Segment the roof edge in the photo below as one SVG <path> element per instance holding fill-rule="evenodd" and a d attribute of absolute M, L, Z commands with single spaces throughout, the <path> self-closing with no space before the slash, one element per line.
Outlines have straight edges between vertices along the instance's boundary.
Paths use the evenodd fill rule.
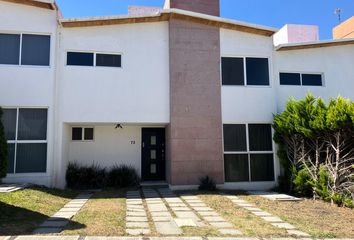
<path fill-rule="evenodd" d="M 36 7 L 44 9 L 53 10 L 58 10 L 58 6 L 57 5 L 54 1 L 50 0 L 0 0 L 1 1 L 24 5 Z"/>
<path fill-rule="evenodd" d="M 301 43 L 281 44 L 274 49 L 277 51 L 285 51 L 298 50 L 316 48 L 330 47 L 348 45 L 354 44 L 354 38 L 350 38 L 346 39 L 339 39 L 320 41 Z"/>

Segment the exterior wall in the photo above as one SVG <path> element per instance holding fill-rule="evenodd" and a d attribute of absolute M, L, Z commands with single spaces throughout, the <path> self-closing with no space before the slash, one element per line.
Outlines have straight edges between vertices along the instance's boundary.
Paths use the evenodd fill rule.
<path fill-rule="evenodd" d="M 269 59 L 270 86 L 221 86 L 222 112 L 222 124 L 229 124 L 262 123 L 272 123 L 273 119 L 273 114 L 277 109 L 277 101 L 276 90 L 273 72 L 274 68 L 273 41 L 271 37 L 267 37 L 246 33 L 223 29 L 220 30 L 221 48 L 221 57 L 260 57 Z M 229 189 L 251 189 L 255 190 L 264 189 L 270 189 L 276 185 L 277 177 L 274 182 L 247 182 L 225 183 L 224 188 Z M 275 175 L 278 176 L 280 172 L 280 167 L 276 154 L 274 154 L 275 164 Z M 276 153 L 276 145 L 274 144 L 273 152 Z"/>
<path fill-rule="evenodd" d="M 339 95 L 350 98 L 354 101 L 354 71 L 353 67 L 354 57 L 354 45 L 347 45 L 349 46 L 332 47 L 312 49 L 285 51 L 276 52 L 275 75 L 277 90 L 277 111 L 281 111 L 283 110 L 287 100 L 291 96 L 297 99 L 305 97 L 308 92 L 312 92 L 315 96 L 320 96 L 328 101 L 330 97 L 336 97 Z M 280 86 L 279 81 L 279 72 L 290 72 L 313 73 L 323 73 L 324 86 L 320 87 L 296 86 Z"/>
<path fill-rule="evenodd" d="M 71 141 L 71 135 L 69 139 L 68 160 L 70 162 L 75 162 L 81 165 L 88 166 L 94 163 L 106 168 L 109 168 L 115 165 L 119 165 L 123 164 L 134 167 L 140 175 L 141 171 L 141 131 L 142 127 L 138 126 L 123 126 L 123 129 L 115 129 L 115 125 L 94 126 L 94 141 Z M 130 143 L 134 140 L 135 144 Z"/>
<path fill-rule="evenodd" d="M 220 80 L 220 36 L 219 29 L 180 20 L 173 19 L 169 21 L 170 39 L 170 74 L 171 122 L 167 130 L 167 145 L 168 167 L 167 171 L 170 185 L 197 185 L 200 177 L 207 175 L 214 177 L 218 183 L 223 183 L 223 173 L 222 138 Z"/>
<path fill-rule="evenodd" d="M 150 23 L 81 28 L 62 28 L 60 36 L 60 55 L 58 67 L 60 83 L 58 87 L 61 121 L 69 123 L 81 122 L 92 123 L 169 123 L 169 77 L 168 54 L 168 26 L 166 22 L 159 23 Z M 66 66 L 66 51 L 75 51 L 113 53 L 122 54 L 122 68 L 96 67 Z"/>
<path fill-rule="evenodd" d="M 55 70 L 56 60 L 55 56 L 56 50 L 56 41 L 57 25 L 56 12 L 49 10 L 0 1 L 0 33 L 23 33 L 51 35 L 50 66 L 41 67 L 37 66 L 0 65 L 0 106 L 5 107 L 21 107 L 48 108 L 48 123 L 47 138 L 48 142 L 47 155 L 47 172 L 34 174 L 9 174 L 3 182 L 28 182 L 50 186 L 53 173 L 53 168 L 54 110 L 54 100 Z"/>
<path fill-rule="evenodd" d="M 333 38 L 336 39 L 350 38 L 354 38 L 354 16 L 342 23 L 333 29 Z"/>
<path fill-rule="evenodd" d="M 319 40 L 319 27 L 314 25 L 303 25 L 291 24 L 287 24 L 282 28 L 275 34 L 274 35 L 274 45 L 277 46 L 281 44 L 294 43 L 314 42 Z"/>
<path fill-rule="evenodd" d="M 190 11 L 216 16 L 220 16 L 220 5 L 219 0 L 192 0 L 194 1 L 188 0 L 166 0 L 165 3 L 165 8 L 175 8 Z"/>

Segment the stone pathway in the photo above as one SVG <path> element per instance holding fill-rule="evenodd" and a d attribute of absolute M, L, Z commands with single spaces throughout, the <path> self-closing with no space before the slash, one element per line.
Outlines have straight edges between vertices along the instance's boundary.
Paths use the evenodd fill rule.
<path fill-rule="evenodd" d="M 297 198 L 286 194 L 281 194 L 274 192 L 255 191 L 254 191 L 249 191 L 247 192 L 251 195 L 256 195 L 265 198 L 269 200 L 276 201 L 299 201 L 303 200 L 301 198 Z"/>
<path fill-rule="evenodd" d="M 74 199 L 68 203 L 61 209 L 56 213 L 41 224 L 39 228 L 37 228 L 34 232 L 34 234 L 44 234 L 59 233 L 63 230 L 64 226 L 68 224 L 69 220 L 80 210 L 92 195 L 92 193 L 87 192 L 79 195 Z"/>
<path fill-rule="evenodd" d="M 273 215 L 258 208 L 253 204 L 241 199 L 236 196 L 230 195 L 224 195 L 229 199 L 235 204 L 249 211 L 253 214 L 261 218 L 265 221 L 278 228 L 286 229 L 288 233 L 289 234 L 298 237 L 309 237 L 309 234 L 306 233 L 298 230 L 292 225 L 283 221 L 283 220 L 278 217 L 274 216 Z"/>
<path fill-rule="evenodd" d="M 9 193 L 24 189 L 25 188 L 29 185 L 25 184 L 1 184 L 0 187 L 0 193 Z"/>
<path fill-rule="evenodd" d="M 126 202 L 127 209 L 126 212 L 126 232 L 127 234 L 136 236 L 137 235 L 143 235 L 150 234 L 149 222 L 147 216 L 144 206 L 140 191 L 129 191 L 128 193 L 127 191 Z"/>
<path fill-rule="evenodd" d="M 182 234 L 182 231 L 175 221 L 172 215 L 161 198 L 160 197 L 156 190 L 152 189 L 143 189 L 143 192 L 148 209 L 150 213 L 155 226 L 157 232 L 163 235 L 178 235 Z"/>
<path fill-rule="evenodd" d="M 242 233 L 238 230 L 234 228 L 233 224 L 232 224 L 223 218 L 213 209 L 209 207 L 201 200 L 196 196 L 192 195 L 182 195 L 181 198 L 196 212 L 209 224 L 214 227 L 217 228 L 220 233 L 224 235 L 242 235 Z"/>

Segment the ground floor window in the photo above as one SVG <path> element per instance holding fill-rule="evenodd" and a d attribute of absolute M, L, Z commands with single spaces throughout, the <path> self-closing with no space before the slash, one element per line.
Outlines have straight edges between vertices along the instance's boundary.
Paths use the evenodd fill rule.
<path fill-rule="evenodd" d="M 94 139 L 94 128 L 90 127 L 72 127 L 72 141 L 93 141 Z"/>
<path fill-rule="evenodd" d="M 8 173 L 12 174 L 19 173 L 45 173 L 47 166 L 47 109 L 21 108 L 12 108 L 10 109 L 3 109 L 3 113 L 2 122 L 4 126 L 6 139 L 7 139 L 8 151 Z"/>
<path fill-rule="evenodd" d="M 223 126 L 224 140 L 224 157 L 225 179 L 226 182 L 242 182 L 265 181 L 274 181 L 274 157 L 272 135 L 272 129 L 270 124 L 226 124 Z"/>

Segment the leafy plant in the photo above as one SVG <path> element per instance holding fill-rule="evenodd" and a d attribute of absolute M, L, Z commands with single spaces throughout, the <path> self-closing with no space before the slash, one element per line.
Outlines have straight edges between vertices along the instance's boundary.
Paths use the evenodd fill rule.
<path fill-rule="evenodd" d="M 216 189 L 216 184 L 215 180 L 211 177 L 207 176 L 200 178 L 199 190 L 204 191 L 216 191 L 217 187 Z"/>
<path fill-rule="evenodd" d="M 129 166 L 123 165 L 118 166 L 118 165 L 110 169 L 108 173 L 107 174 L 107 185 L 110 187 L 119 188 L 134 187 L 139 185 L 140 181 L 138 174 L 135 169 L 135 168 Z"/>
<path fill-rule="evenodd" d="M 1 120 L 2 118 L 3 112 L 0 106 L 0 183 L 2 178 L 6 177 L 7 173 L 7 168 L 8 162 L 7 158 L 8 154 L 7 149 L 7 142 L 5 136 L 4 128 Z"/>
<path fill-rule="evenodd" d="M 99 165 L 93 164 L 92 165 L 87 167 L 85 166 L 79 166 L 78 164 L 74 163 L 69 163 L 66 174 L 66 178 L 67 186 L 68 188 L 77 189 L 96 189 L 101 188 L 105 186 L 105 181 L 106 173 L 105 169 L 100 167 Z"/>

